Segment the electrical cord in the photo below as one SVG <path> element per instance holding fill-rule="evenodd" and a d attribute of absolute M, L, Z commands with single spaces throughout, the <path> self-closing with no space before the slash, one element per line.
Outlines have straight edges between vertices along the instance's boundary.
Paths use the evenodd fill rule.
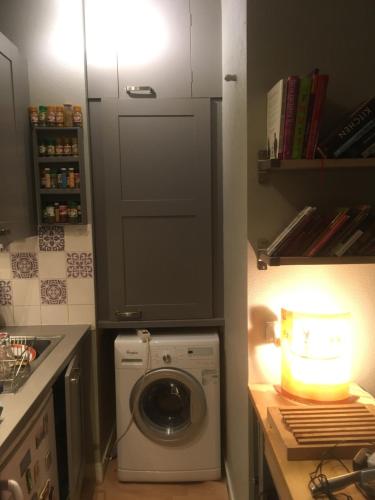
<path fill-rule="evenodd" d="M 144 384 L 146 376 L 150 370 L 151 354 L 151 350 L 150 346 L 151 336 L 148 331 L 141 330 L 140 332 L 146 332 L 149 334 L 144 334 L 137 332 L 138 336 L 147 344 L 147 357 L 146 366 L 143 374 L 141 383 L 140 387 L 140 391 L 142 391 Z M 117 438 L 112 447 L 110 451 L 110 454 L 105 457 L 106 464 L 115 458 L 114 452 L 117 447 L 118 443 L 126 436 L 130 429 L 134 421 L 135 405 L 131 412 L 130 419 L 123 433 Z"/>

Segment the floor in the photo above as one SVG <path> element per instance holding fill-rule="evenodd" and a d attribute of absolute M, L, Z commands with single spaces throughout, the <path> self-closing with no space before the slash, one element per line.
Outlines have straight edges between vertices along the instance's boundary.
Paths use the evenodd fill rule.
<path fill-rule="evenodd" d="M 109 464 L 103 484 L 96 486 L 95 490 L 91 498 L 93 500 L 229 500 L 225 481 L 213 481 L 198 483 L 175 483 L 165 484 L 153 483 L 149 484 L 127 483 L 121 483 L 117 481 L 116 470 L 116 462 L 115 460 Z M 85 494 L 85 499 L 88 498 Z"/>

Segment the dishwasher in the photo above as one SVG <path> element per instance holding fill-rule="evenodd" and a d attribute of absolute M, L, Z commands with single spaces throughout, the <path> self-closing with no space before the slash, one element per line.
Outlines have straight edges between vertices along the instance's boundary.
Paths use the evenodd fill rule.
<path fill-rule="evenodd" d="M 27 426 L 15 440 L 15 445 L 1 464 L 0 481 L 0 500 L 59 500 L 58 474 L 54 418 L 54 408 L 52 390 L 31 418 Z"/>

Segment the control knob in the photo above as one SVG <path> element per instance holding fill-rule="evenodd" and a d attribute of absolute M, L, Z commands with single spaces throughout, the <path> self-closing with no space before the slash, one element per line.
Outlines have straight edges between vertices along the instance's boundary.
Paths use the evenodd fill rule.
<path fill-rule="evenodd" d="M 164 362 L 164 363 L 169 364 L 170 364 L 172 360 L 170 354 L 164 354 L 162 358 Z"/>

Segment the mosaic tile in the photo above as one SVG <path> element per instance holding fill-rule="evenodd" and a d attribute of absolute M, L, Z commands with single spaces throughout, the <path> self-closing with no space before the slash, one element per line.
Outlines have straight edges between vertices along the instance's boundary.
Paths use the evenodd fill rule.
<path fill-rule="evenodd" d="M 88 252 L 67 252 L 67 278 L 93 278 L 93 260 L 92 253 Z"/>
<path fill-rule="evenodd" d="M 6 280 L 0 280 L 0 304 L 1 306 L 12 305 L 12 293 L 11 282 Z"/>
<path fill-rule="evenodd" d="M 65 280 L 41 280 L 41 298 L 42 304 L 56 305 L 59 304 L 67 304 L 67 288 Z"/>
<path fill-rule="evenodd" d="M 18 278 L 25 279 L 38 277 L 38 262 L 36 253 L 32 252 L 19 252 L 17 253 L 11 253 L 11 267 L 13 275 L 13 278 Z"/>
<path fill-rule="evenodd" d="M 64 251 L 65 247 L 65 240 L 64 227 L 60 226 L 39 226 L 39 251 Z"/>

